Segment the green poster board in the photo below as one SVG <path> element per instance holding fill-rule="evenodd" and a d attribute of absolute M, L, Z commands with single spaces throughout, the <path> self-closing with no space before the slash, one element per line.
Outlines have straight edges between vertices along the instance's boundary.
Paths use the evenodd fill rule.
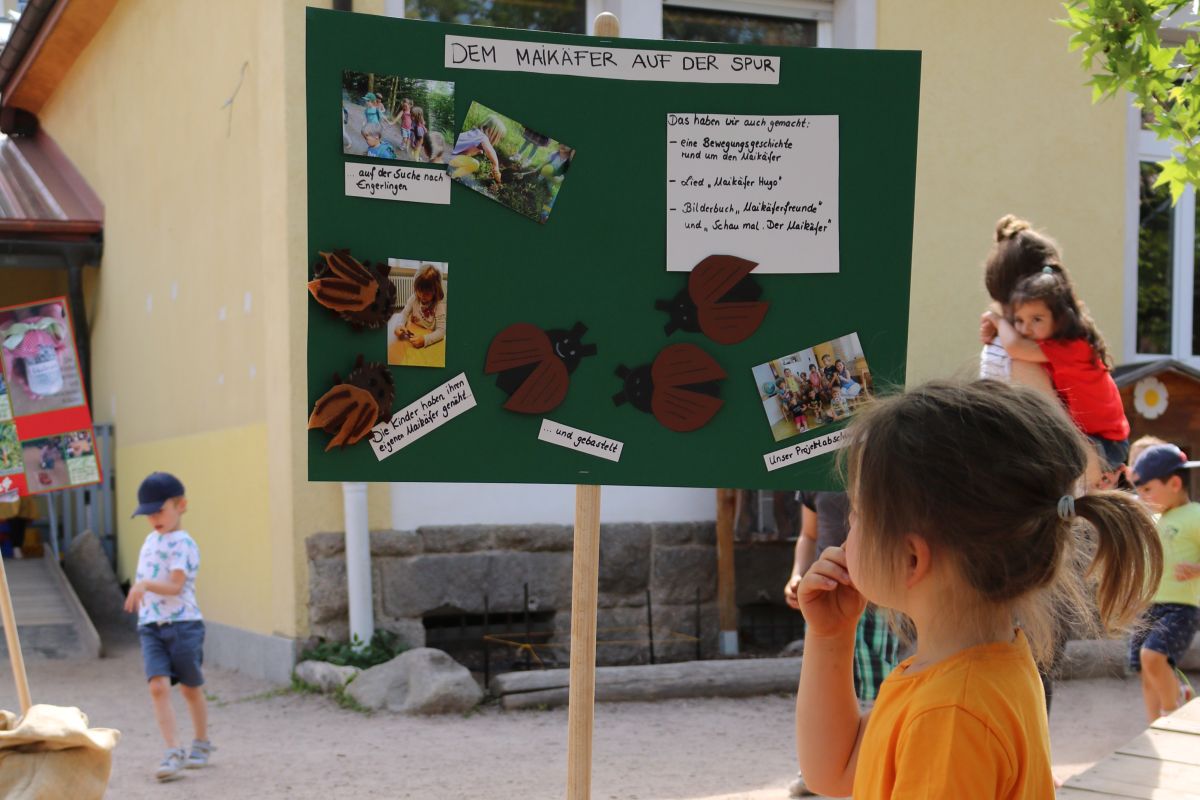
<path fill-rule="evenodd" d="M 322 253 L 344 248 L 366 263 L 436 263 L 446 273 L 444 366 L 392 366 L 395 413 L 460 375 L 468 381 L 475 405 L 380 460 L 371 444 L 373 433 L 354 445 L 325 451 L 333 436 L 320 428 L 309 432 L 309 476 L 312 480 L 572 483 L 777 489 L 828 485 L 831 452 L 768 469 L 767 454 L 830 444 L 845 421 L 829 407 L 831 378 L 796 411 L 789 402 L 806 394 L 799 377 L 777 390 L 763 384 L 763 366 L 797 352 L 796 371 L 824 353 L 839 357 L 854 333 L 862 358 L 845 357 L 862 397 L 903 384 L 906 358 L 920 64 L 919 53 L 757 47 L 588 37 L 417 22 L 308 9 L 307 30 L 308 217 L 310 281 Z M 762 271 L 769 266 L 789 270 L 790 258 L 776 258 L 751 274 L 768 309 L 751 336 L 723 345 L 704 332 L 664 331 L 669 315 L 654 305 L 688 288 L 688 272 L 668 271 L 668 164 L 684 136 L 704 137 L 706 130 L 667 130 L 671 113 L 690 119 L 794 119 L 801 126 L 835 117 L 836 152 L 824 160 L 836 178 L 835 258 L 790 274 Z M 474 101 L 574 149 L 568 174 L 542 170 L 554 145 L 542 148 L 517 178 L 541 190 L 528 217 L 454 180 L 447 205 L 347 195 L 347 165 L 445 173 L 445 165 L 384 160 L 343 152 L 367 140 L 368 122 L 344 117 L 341 143 L 335 123 L 339 103 L 361 112 L 367 86 L 350 84 L 345 72 L 454 84 L 453 97 L 428 127 L 460 131 Z M 570 373 L 564 400 L 548 412 L 527 414 L 507 410 L 508 395 L 484 369 L 492 339 L 517 322 L 545 331 L 570 330 L 578 321 L 587 327 L 581 340 L 598 348 Z M 697 429 L 680 433 L 630 402 L 613 403 L 625 387 L 617 369 L 656 364 L 665 347 L 694 344 L 720 367 L 719 408 Z M 357 329 L 309 297 L 308 390 L 310 408 L 352 370 L 358 356 L 383 364 L 394 341 L 385 329 Z M 628 63 L 631 49 L 673 54 L 668 62 L 729 67 L 731 57 L 773 58 L 767 83 L 714 83 L 694 72 L 673 80 L 633 80 L 604 74 L 615 62 Z M 524 71 L 448 65 L 448 35 L 576 54 L 573 64 L 525 62 Z M 619 461 L 602 447 L 591 452 L 538 439 L 544 425 L 587 432 L 620 444 Z M 487 186 L 488 159 L 479 157 L 449 169 Z M 651 393 L 657 409 L 679 397 L 663 395 L 685 382 L 671 376 Z M 584 47 L 616 55 L 585 75 L 590 56 Z M 557 191 L 548 219 L 538 222 L 550 184 Z M 508 171 L 514 138 L 494 148 Z M 853 387 L 845 383 L 846 408 L 861 407 Z M 731 206 L 744 208 L 739 186 L 731 186 Z M 386 118 L 397 99 L 379 91 Z M 695 351 L 671 350 L 686 361 Z"/>

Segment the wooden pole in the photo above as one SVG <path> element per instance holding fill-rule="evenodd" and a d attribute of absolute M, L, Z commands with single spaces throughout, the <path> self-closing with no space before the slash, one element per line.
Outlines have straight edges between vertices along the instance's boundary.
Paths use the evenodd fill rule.
<path fill-rule="evenodd" d="M 2 558 L 0 560 L 0 616 L 2 616 L 6 641 L 20 705 L 22 716 L 27 713 L 32 704 L 28 681 L 18 634 L 7 577 Z"/>
<path fill-rule="evenodd" d="M 716 537 L 717 541 L 717 599 L 720 636 L 718 649 L 722 655 L 736 655 L 738 651 L 738 620 L 735 590 L 734 535 L 737 489 L 717 489 Z"/>
<path fill-rule="evenodd" d="M 599 530 L 600 486 L 578 485 L 576 495 L 573 566 L 568 727 L 568 800 L 586 800 L 590 799 L 592 742 L 594 718 L 596 633 L 600 534 Z"/>
<path fill-rule="evenodd" d="M 573 550 L 571 630 L 568 731 L 567 800 L 590 800 L 592 745 L 594 722 L 596 630 L 597 617 L 600 527 L 600 485 L 577 485 Z M 614 15 L 605 11 L 596 17 L 593 24 L 593 35 L 614 38 L 619 37 L 619 19 Z"/>

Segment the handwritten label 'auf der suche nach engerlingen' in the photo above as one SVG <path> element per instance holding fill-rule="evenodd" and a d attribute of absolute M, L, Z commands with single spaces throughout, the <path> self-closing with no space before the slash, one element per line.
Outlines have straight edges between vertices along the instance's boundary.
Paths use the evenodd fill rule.
<path fill-rule="evenodd" d="M 721 114 L 680 113 L 667 115 L 667 257 L 669 271 L 690 271 L 702 258 L 715 253 L 734 255 L 756 262 L 759 273 L 829 273 L 838 272 L 838 116 L 736 116 Z"/>

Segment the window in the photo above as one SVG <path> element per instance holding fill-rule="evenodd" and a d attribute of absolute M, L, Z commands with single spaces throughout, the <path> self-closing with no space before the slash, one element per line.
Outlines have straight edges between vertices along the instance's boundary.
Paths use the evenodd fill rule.
<path fill-rule="evenodd" d="M 408 0 L 406 11 L 408 17 L 428 21 L 581 34 L 587 32 L 586 0 Z"/>
<path fill-rule="evenodd" d="M 1139 125 L 1137 133 L 1137 170 L 1132 175 L 1134 183 L 1130 190 L 1135 199 L 1137 245 L 1129 250 L 1131 279 L 1128 287 L 1125 356 L 1133 361 L 1168 357 L 1200 363 L 1200 319 L 1194 313 L 1199 297 L 1193 269 L 1200 254 L 1200 243 L 1195 236 L 1199 225 L 1195 189 L 1189 186 L 1173 208 L 1167 186 L 1153 187 L 1160 171 L 1157 163 L 1170 156 L 1169 143 L 1159 141 Z"/>
<path fill-rule="evenodd" d="M 663 5 L 663 39 L 777 46 L 817 46 L 818 24 L 816 19 L 782 17 L 670 5 Z"/>

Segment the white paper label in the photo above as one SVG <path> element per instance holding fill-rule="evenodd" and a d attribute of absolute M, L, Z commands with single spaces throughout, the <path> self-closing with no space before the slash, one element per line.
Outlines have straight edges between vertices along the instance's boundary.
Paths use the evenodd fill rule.
<path fill-rule="evenodd" d="M 843 439 L 844 431 L 840 430 L 764 455 L 766 469 L 770 472 L 841 448 L 845 446 Z"/>
<path fill-rule="evenodd" d="M 458 375 L 394 414 L 390 420 L 376 425 L 371 431 L 371 445 L 379 461 L 385 459 L 449 421 L 475 407 L 476 402 L 464 372 Z"/>
<path fill-rule="evenodd" d="M 544 418 L 538 436 L 539 440 L 571 449 L 615 462 L 619 461 L 624 443 L 555 422 Z"/>
<path fill-rule="evenodd" d="M 667 115 L 667 270 L 689 271 L 706 256 L 717 254 L 737 256 L 758 263 L 757 273 L 835 273 L 839 271 L 839 118 L 835 116 L 733 116 L 722 114 L 677 113 Z"/>
<path fill-rule="evenodd" d="M 780 65 L 779 57 L 593 47 L 455 36 L 445 36 L 445 67 L 450 68 L 524 72 L 626 80 L 709 83 L 760 84 L 778 84 Z"/>
<path fill-rule="evenodd" d="M 447 172 L 441 169 L 426 169 L 398 166 L 357 163 L 345 163 L 345 195 L 350 196 L 432 204 L 450 204 L 450 182 Z"/>

